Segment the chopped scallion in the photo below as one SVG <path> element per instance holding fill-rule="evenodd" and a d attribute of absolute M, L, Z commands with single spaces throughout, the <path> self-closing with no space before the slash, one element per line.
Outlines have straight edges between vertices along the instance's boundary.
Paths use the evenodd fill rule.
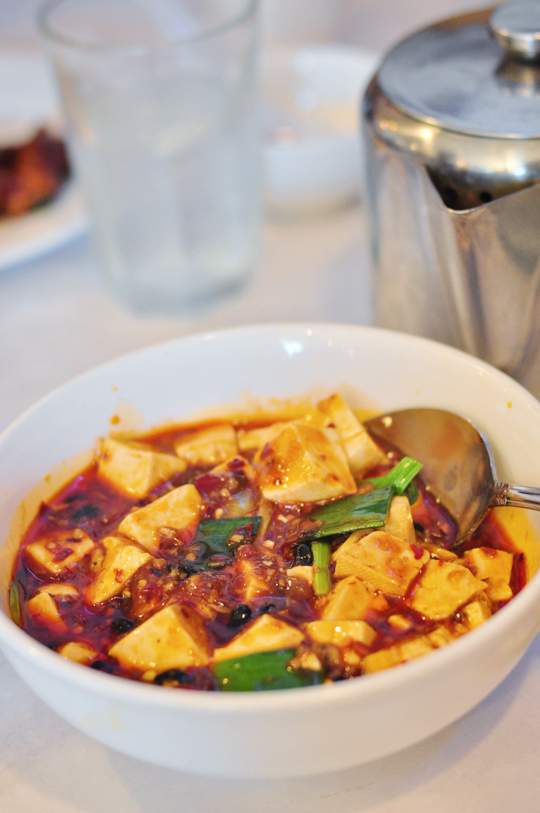
<path fill-rule="evenodd" d="M 328 566 L 329 566 L 331 558 L 331 543 L 324 541 L 312 542 L 313 562 L 313 587 L 315 595 L 324 595 L 331 591 L 331 580 Z"/>
<path fill-rule="evenodd" d="M 261 520 L 260 516 L 224 518 L 205 520 L 199 523 L 194 540 L 195 543 L 202 543 L 212 550 L 219 553 L 227 553 L 243 544 L 253 541 L 258 530 Z"/>
<path fill-rule="evenodd" d="M 234 561 L 234 551 L 242 545 L 253 542 L 257 533 L 261 520 L 260 516 L 241 517 L 212 519 L 200 522 L 194 537 L 190 544 L 179 549 L 177 564 L 188 574 L 203 570 L 214 570 L 221 569 Z"/>
<path fill-rule="evenodd" d="M 299 670 L 291 668 L 289 663 L 296 653 L 294 647 L 272 651 L 255 653 L 216 663 L 212 667 L 212 673 L 217 680 L 222 691 L 259 691 L 296 688 L 311 685 L 315 685 L 322 682 L 322 673 L 309 670 Z"/>
<path fill-rule="evenodd" d="M 22 601 L 20 587 L 18 583 L 14 581 L 11 586 L 9 594 L 9 603 L 10 615 L 12 619 L 18 626 L 22 627 Z"/>
<path fill-rule="evenodd" d="M 419 491 L 415 483 L 411 481 L 403 493 L 408 499 L 411 506 L 416 502 L 419 496 Z"/>
<path fill-rule="evenodd" d="M 422 468 L 422 464 L 410 457 L 403 457 L 398 464 L 382 477 L 370 478 L 367 480 L 378 489 L 393 485 L 396 495 L 402 495 Z M 418 495 L 417 491 L 415 500 Z"/>
<path fill-rule="evenodd" d="M 322 523 L 312 536 L 316 538 L 372 528 L 379 528 L 385 525 L 390 503 L 394 493 L 393 485 L 367 493 L 345 498 L 313 510 L 309 515 L 309 519 Z"/>

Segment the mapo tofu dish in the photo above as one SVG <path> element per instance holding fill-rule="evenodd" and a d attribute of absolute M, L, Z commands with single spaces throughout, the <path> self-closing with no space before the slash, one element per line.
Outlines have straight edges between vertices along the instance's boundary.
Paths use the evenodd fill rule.
<path fill-rule="evenodd" d="M 25 535 L 15 564 L 10 594 L 11 617 L 30 635 L 68 659 L 117 676 L 186 690 L 241 691 L 291 688 L 354 678 L 404 663 L 447 644 L 483 623 L 519 592 L 526 578 L 523 559 L 492 513 L 466 542 L 454 551 L 456 528 L 451 516 L 423 484 L 420 462 L 375 441 L 342 396 L 335 394 L 291 416 L 289 410 L 267 419 L 245 417 L 170 427 L 138 437 L 110 436 L 98 442 L 93 463 L 41 507 Z"/>

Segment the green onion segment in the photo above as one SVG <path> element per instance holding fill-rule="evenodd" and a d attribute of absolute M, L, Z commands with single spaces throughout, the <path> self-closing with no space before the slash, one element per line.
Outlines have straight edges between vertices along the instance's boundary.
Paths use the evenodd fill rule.
<path fill-rule="evenodd" d="M 10 615 L 12 619 L 18 626 L 22 627 L 22 603 L 19 584 L 15 581 L 12 582 L 9 594 L 9 603 Z"/>
<path fill-rule="evenodd" d="M 223 518 L 200 521 L 193 542 L 202 543 L 212 550 L 219 553 L 227 553 L 245 543 L 253 540 L 258 530 L 261 520 L 261 516 Z M 235 532 L 238 532 L 238 538 L 234 540 Z M 246 527 L 252 524 L 252 530 Z"/>
<path fill-rule="evenodd" d="M 383 527 L 385 524 L 391 500 L 394 495 L 394 485 L 389 486 L 367 493 L 345 498 L 316 509 L 309 514 L 309 519 L 323 523 L 315 533 L 313 538 L 317 538 L 366 529 Z"/>
<path fill-rule="evenodd" d="M 260 691 L 295 688 L 322 683 L 323 673 L 309 670 L 296 670 L 289 667 L 289 662 L 295 655 L 297 649 L 291 648 L 255 653 L 219 662 L 212 666 L 212 673 L 217 680 L 222 691 Z"/>
<path fill-rule="evenodd" d="M 422 464 L 410 457 L 404 457 L 398 464 L 385 475 L 381 477 L 367 479 L 367 482 L 371 483 L 377 489 L 384 488 L 391 485 L 394 487 L 395 494 L 402 495 L 422 468 Z"/>
<path fill-rule="evenodd" d="M 313 587 L 315 595 L 324 595 L 331 591 L 331 580 L 329 570 L 329 566 L 331 559 L 331 543 L 324 541 L 316 541 L 312 543 L 313 563 Z"/>

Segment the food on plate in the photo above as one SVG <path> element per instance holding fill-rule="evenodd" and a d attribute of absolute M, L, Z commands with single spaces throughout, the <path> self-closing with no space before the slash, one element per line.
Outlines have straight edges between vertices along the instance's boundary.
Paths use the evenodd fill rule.
<path fill-rule="evenodd" d="M 442 647 L 483 623 L 515 596 L 525 582 L 524 559 L 492 512 L 473 535 L 454 552 L 455 522 L 421 481 L 421 463 L 373 440 L 356 413 L 338 393 L 292 414 L 285 403 L 270 416 L 258 413 L 162 428 L 137 437 L 119 435 L 99 440 L 92 464 L 42 506 L 25 534 L 15 563 L 10 594 L 11 616 L 25 631 L 66 658 L 110 674 L 176 688 L 216 691 L 246 691 L 300 687 L 357 677 L 398 665 Z"/>
<path fill-rule="evenodd" d="M 31 139 L 22 144 L 0 148 L 0 218 L 23 214 L 52 199 L 70 175 L 70 171 L 66 151 L 62 140 L 50 134 L 44 129 L 39 129 Z"/>

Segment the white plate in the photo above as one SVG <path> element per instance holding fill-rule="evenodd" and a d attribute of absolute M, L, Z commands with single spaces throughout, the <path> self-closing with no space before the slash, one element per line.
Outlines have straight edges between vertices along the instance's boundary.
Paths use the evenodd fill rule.
<path fill-rule="evenodd" d="M 30 137 L 35 130 L 45 124 L 54 129 L 59 127 L 59 105 L 52 73 L 44 59 L 38 55 L 6 51 L 0 55 L 0 146 L 16 143 Z M 71 180 L 52 202 L 30 213 L 0 221 L 0 270 L 54 249 L 86 231 L 87 221 L 83 198 L 75 183 Z"/>

